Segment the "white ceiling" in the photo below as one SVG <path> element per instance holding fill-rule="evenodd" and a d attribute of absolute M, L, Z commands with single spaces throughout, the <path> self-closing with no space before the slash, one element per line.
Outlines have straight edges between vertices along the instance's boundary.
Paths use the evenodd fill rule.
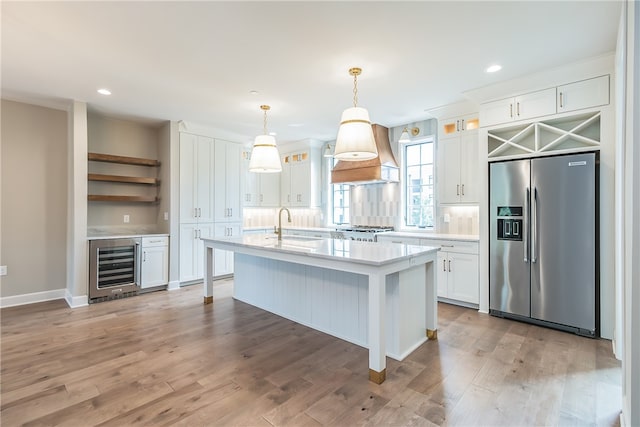
<path fill-rule="evenodd" d="M 2 97 L 48 104 L 73 100 L 86 101 L 93 112 L 145 121 L 183 120 L 228 130 L 249 137 L 262 132 L 262 103 L 271 105 L 268 124 L 280 143 L 306 138 L 335 139 L 341 112 L 352 104 L 353 81 L 347 70 L 354 65 L 364 69 L 358 81 L 358 105 L 368 109 L 373 122 L 390 127 L 428 118 L 427 110 L 466 99 L 462 93 L 520 76 L 614 51 L 621 3 L 617 1 L 435 2 L 323 2 L 2 2 Z M 503 70 L 492 75 L 483 71 L 491 63 L 501 63 Z M 107 87 L 114 93 L 108 98 L 95 93 L 98 88 Z"/>

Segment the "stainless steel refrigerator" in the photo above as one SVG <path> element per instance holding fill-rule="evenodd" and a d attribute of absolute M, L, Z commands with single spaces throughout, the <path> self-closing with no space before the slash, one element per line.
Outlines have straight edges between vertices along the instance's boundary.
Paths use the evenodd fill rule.
<path fill-rule="evenodd" d="M 598 177 L 598 153 L 577 154 L 491 163 L 489 176 L 490 200 L 490 246 L 489 269 L 490 313 L 497 316 L 509 317 L 594 337 L 599 335 Z"/>

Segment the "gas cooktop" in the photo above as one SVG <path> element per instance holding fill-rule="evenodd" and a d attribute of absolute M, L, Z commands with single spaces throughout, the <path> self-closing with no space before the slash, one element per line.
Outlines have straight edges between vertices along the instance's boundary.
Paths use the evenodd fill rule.
<path fill-rule="evenodd" d="M 351 226 L 346 226 L 342 228 L 338 228 L 337 231 L 354 232 L 379 233 L 380 232 L 391 231 L 395 230 L 393 226 L 380 226 L 358 225 L 353 225 Z"/>

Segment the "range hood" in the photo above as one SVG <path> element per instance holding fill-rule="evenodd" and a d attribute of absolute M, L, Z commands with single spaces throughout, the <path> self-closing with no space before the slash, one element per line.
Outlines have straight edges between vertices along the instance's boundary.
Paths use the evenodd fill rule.
<path fill-rule="evenodd" d="M 384 126 L 373 124 L 372 127 L 378 153 L 378 157 L 369 160 L 355 161 L 339 161 L 334 167 L 331 173 L 331 184 L 349 183 L 356 184 L 369 184 L 391 182 L 399 182 L 399 169 L 390 146 L 389 135 L 389 130 Z"/>

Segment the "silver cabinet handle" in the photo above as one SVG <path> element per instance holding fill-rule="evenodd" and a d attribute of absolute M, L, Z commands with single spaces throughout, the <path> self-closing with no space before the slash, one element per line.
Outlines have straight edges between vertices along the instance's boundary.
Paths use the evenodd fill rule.
<path fill-rule="evenodd" d="M 447 272 L 446 271 L 446 260 L 443 260 L 443 271 Z"/>
<path fill-rule="evenodd" d="M 457 184 L 457 188 L 456 193 L 459 197 L 460 194 L 460 186 L 461 185 Z"/>
<path fill-rule="evenodd" d="M 524 250 L 524 263 L 528 263 L 529 254 L 528 251 L 528 234 L 529 220 L 528 220 L 530 200 L 530 191 L 528 187 L 526 189 L 525 201 L 524 222 L 523 239 L 524 247 L 523 252 Z"/>
<path fill-rule="evenodd" d="M 456 131 L 460 131 L 460 121 L 458 120 L 456 120 Z"/>
<path fill-rule="evenodd" d="M 560 108 L 563 108 L 563 92 L 560 92 L 559 94 L 559 98 Z"/>
<path fill-rule="evenodd" d="M 263 194 L 260 194 L 260 202 L 263 202 Z"/>
<path fill-rule="evenodd" d="M 513 105 L 514 104 L 510 103 L 510 117 L 513 118 Z"/>
<path fill-rule="evenodd" d="M 146 251 L 143 251 L 143 262 L 146 262 Z"/>
<path fill-rule="evenodd" d="M 464 131 L 465 129 L 465 123 L 464 125 L 465 120 L 463 118 L 461 121 L 461 130 Z"/>
<path fill-rule="evenodd" d="M 461 192 L 462 196 L 466 195 L 464 193 L 464 184 L 462 184 L 461 187 Z"/>
<path fill-rule="evenodd" d="M 520 110 L 519 106 L 520 104 L 521 103 L 517 102 L 517 108 L 516 106 L 517 115 L 520 116 Z"/>
<path fill-rule="evenodd" d="M 448 263 L 448 272 L 451 272 L 451 260 L 449 260 Z"/>
<path fill-rule="evenodd" d="M 533 263 L 537 262 L 537 188 L 534 188 L 533 193 L 533 198 L 532 221 L 532 226 L 531 247 L 531 262 Z"/>

